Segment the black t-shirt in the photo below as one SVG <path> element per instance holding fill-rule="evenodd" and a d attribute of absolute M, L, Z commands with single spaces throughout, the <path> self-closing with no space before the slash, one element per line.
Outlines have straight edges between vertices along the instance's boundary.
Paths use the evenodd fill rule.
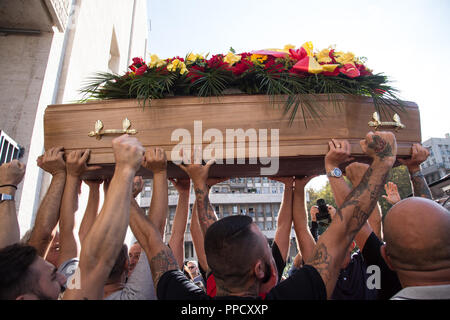
<path fill-rule="evenodd" d="M 283 281 L 274 287 L 266 296 L 265 300 L 322 300 L 326 299 L 326 288 L 320 275 L 314 267 L 306 265 L 293 276 Z M 216 300 L 236 298 L 240 297 L 219 297 L 211 298 L 201 289 L 186 278 L 182 272 L 178 270 L 172 270 L 163 274 L 158 283 L 157 290 L 157 296 L 159 300 L 203 300 L 218 299 Z M 260 297 L 246 297 L 250 299 L 260 299 Z"/>
<path fill-rule="evenodd" d="M 366 284 L 368 279 L 367 266 L 361 252 L 359 251 L 352 255 L 349 265 L 345 268 L 340 270 L 340 273 L 335 288 L 331 297 L 332 300 L 377 300 L 377 291 L 375 288 L 370 290 Z"/>
<path fill-rule="evenodd" d="M 275 261 L 277 267 L 278 273 L 278 284 L 281 280 L 281 279 L 286 263 L 282 257 L 281 253 L 278 246 L 274 240 L 272 247 L 272 255 Z"/>
<path fill-rule="evenodd" d="M 383 242 L 379 240 L 377 236 L 372 232 L 366 242 L 362 251 L 363 256 L 367 266 L 375 265 L 379 267 L 381 275 L 380 284 L 381 288 L 377 290 L 378 294 L 378 300 L 387 300 L 389 299 L 402 289 L 400 282 L 396 273 L 389 268 L 381 254 L 380 249 L 383 244 Z"/>

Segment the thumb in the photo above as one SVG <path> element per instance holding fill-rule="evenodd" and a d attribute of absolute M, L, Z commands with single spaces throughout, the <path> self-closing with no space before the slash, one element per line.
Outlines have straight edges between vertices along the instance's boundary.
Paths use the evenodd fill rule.
<path fill-rule="evenodd" d="M 212 158 L 214 159 L 210 159 L 206 164 L 205 167 L 209 169 L 214 163 L 215 165 L 216 159 Z"/>

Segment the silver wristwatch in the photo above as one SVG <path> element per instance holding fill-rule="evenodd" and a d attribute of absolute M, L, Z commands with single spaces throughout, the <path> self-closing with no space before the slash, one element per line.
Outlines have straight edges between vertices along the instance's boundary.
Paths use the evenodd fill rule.
<path fill-rule="evenodd" d="M 2 202 L 8 200 L 14 200 L 14 196 L 13 195 L 5 194 L 0 194 L 0 202 Z"/>
<path fill-rule="evenodd" d="M 339 168 L 335 168 L 333 169 L 329 172 L 327 172 L 327 177 L 334 177 L 338 178 L 342 177 L 342 172 Z"/>

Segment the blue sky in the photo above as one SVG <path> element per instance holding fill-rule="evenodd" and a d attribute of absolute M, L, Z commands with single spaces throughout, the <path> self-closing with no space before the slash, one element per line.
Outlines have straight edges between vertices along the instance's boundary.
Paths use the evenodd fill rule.
<path fill-rule="evenodd" d="M 235 0 L 219 1 L 193 0 L 189 1 L 171 0 L 148 0 L 148 14 L 151 21 L 151 30 L 149 36 L 149 52 L 158 54 L 160 58 L 183 56 L 188 52 L 201 53 L 227 53 L 231 46 L 238 52 L 260 49 L 282 47 L 288 43 L 300 46 L 307 41 L 312 41 L 316 49 L 322 49 L 334 44 L 338 50 L 354 52 L 356 56 L 364 56 L 368 59 L 366 65 L 376 72 L 382 72 L 389 76 L 400 93 L 401 99 L 417 102 L 421 113 L 422 140 L 432 137 L 441 137 L 450 132 L 450 98 L 447 94 L 450 88 L 447 74 L 450 74 L 450 0 L 380 0 L 374 1 L 364 0 L 332 1 L 258 0 Z"/>

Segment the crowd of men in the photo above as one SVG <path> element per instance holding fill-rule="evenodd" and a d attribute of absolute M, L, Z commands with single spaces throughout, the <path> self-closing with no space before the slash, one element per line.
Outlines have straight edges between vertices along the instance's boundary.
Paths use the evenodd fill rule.
<path fill-rule="evenodd" d="M 16 160 L 0 165 L 0 299 L 187 300 L 232 299 L 325 300 L 450 299 L 450 212 L 432 200 L 430 191 L 420 170 L 420 164 L 428 158 L 428 151 L 419 144 L 414 145 L 408 160 L 396 159 L 397 147 L 395 136 L 392 132 L 369 132 L 361 142 L 362 149 L 372 160 L 371 165 L 353 162 L 348 141 L 335 139 L 329 142 L 329 151 L 325 157 L 325 167 L 337 207 L 327 206 L 331 219 L 326 231 L 319 236 L 317 231 L 319 210 L 316 206 L 311 207 L 309 221 L 305 201 L 305 186 L 315 176 L 299 177 L 272 177 L 285 185 L 274 241 L 271 245 L 250 216 L 235 215 L 218 219 L 209 200 L 210 187 L 223 180 L 209 177 L 209 169 L 216 162 L 212 159 L 203 164 L 200 150 L 194 150 L 191 159 L 184 159 L 180 166 L 190 178 L 171 180 L 179 195 L 170 239 L 163 239 L 168 210 L 168 181 L 166 152 L 159 148 L 144 149 L 136 137 L 123 135 L 114 139 L 112 145 L 116 164 L 113 177 L 107 181 L 84 181 L 89 187 L 89 199 L 78 233 L 74 225 L 83 173 L 97 168 L 88 165 L 89 149 L 67 153 L 61 148 L 52 148 L 37 159 L 37 165 L 53 176 L 51 183 L 38 209 L 33 227 L 21 240 L 14 199 L 15 192 L 25 173 L 25 165 Z M 387 180 L 390 170 L 397 160 L 409 169 L 414 196 L 401 200 L 395 185 Z M 147 215 L 134 199 L 143 189 L 143 179 L 135 175 L 142 165 L 153 173 L 153 194 Z M 189 216 L 189 195 L 192 186 L 195 194 L 190 230 L 198 261 L 184 261 L 184 237 Z M 283 276 L 289 249 L 292 226 L 295 231 L 298 251 L 287 277 Z M 393 205 L 383 219 L 378 202 L 382 196 Z M 129 225 L 137 241 L 128 248 L 123 242 Z M 338 168 L 346 163 L 345 175 L 351 183 L 351 188 Z M 103 183 L 105 198 L 100 210 L 100 187 Z"/>

